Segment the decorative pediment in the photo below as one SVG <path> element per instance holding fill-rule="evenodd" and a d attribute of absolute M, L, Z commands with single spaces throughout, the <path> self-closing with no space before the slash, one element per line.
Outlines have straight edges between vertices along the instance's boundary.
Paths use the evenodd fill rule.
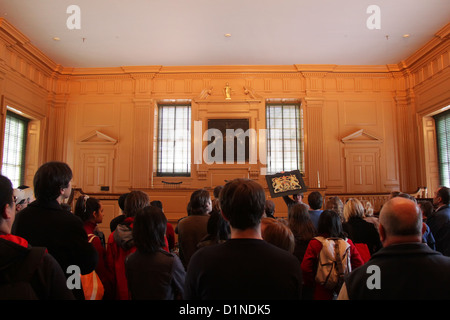
<path fill-rule="evenodd" d="M 93 131 L 86 135 L 81 138 L 78 143 L 81 144 L 92 144 L 113 145 L 117 144 L 117 140 L 101 132 L 96 130 L 97 131 Z"/>
<path fill-rule="evenodd" d="M 382 143 L 383 141 L 382 139 L 376 136 L 365 131 L 363 130 L 365 129 L 361 129 L 341 139 L 342 142 L 346 144 L 365 143 Z"/>

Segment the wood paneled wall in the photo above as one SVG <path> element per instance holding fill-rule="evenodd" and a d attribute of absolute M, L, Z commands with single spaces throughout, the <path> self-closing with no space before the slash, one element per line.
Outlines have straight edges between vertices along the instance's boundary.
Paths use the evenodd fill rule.
<path fill-rule="evenodd" d="M 300 101 L 304 112 L 305 182 L 309 187 L 331 193 L 387 192 L 395 190 L 414 192 L 419 187 L 427 187 L 430 192 L 437 186 L 435 146 L 429 128 L 434 124 L 429 116 L 450 105 L 449 24 L 440 30 L 421 50 L 397 64 L 380 66 L 299 65 L 283 66 L 215 66 L 181 67 L 153 66 L 78 69 L 58 65 L 43 55 L 28 39 L 5 20 L 0 18 L 0 94 L 2 98 L 1 123 L 3 132 L 6 106 L 13 107 L 35 121 L 34 143 L 38 145 L 31 149 L 38 164 L 51 160 L 67 161 L 74 171 L 74 185 L 86 192 L 100 192 L 100 186 L 109 186 L 107 193 L 120 193 L 135 189 L 142 189 L 164 200 L 172 220 L 184 215 L 188 197 L 195 188 L 210 188 L 235 177 L 246 177 L 254 179 L 265 185 L 264 176 L 260 175 L 262 163 L 223 165 L 193 164 L 191 177 L 167 178 L 163 180 L 175 182 L 182 181 L 183 190 L 173 202 L 174 190 L 168 189 L 156 175 L 157 104 L 161 102 L 189 101 L 192 107 L 192 121 L 201 121 L 205 131 L 208 118 L 249 118 L 250 128 L 257 130 L 265 128 L 265 106 L 267 101 Z M 231 89 L 231 100 L 225 100 L 223 89 L 228 82 Z M 286 210 L 277 198 L 282 214 Z M 29 172 L 37 169 L 34 163 Z"/>

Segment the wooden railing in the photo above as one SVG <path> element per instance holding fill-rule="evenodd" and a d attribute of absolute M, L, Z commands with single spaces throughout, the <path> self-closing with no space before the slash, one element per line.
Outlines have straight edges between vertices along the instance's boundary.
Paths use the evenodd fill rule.
<path fill-rule="evenodd" d="M 379 212 L 384 203 L 389 200 L 391 194 L 390 192 L 386 193 L 325 193 L 324 200 L 324 205 L 328 199 L 337 195 L 341 201 L 345 204 L 346 201 L 351 198 L 355 198 L 361 201 L 369 201 L 372 205 L 375 212 Z M 420 187 L 417 191 L 413 193 L 408 193 L 417 199 L 426 199 L 426 188 Z"/>

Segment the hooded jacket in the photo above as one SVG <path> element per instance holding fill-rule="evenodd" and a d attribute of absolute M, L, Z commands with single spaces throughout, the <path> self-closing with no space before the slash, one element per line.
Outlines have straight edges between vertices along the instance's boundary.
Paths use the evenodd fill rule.
<path fill-rule="evenodd" d="M 132 234 L 133 228 L 134 217 L 127 217 L 122 223 L 118 224 L 114 232 L 110 234 L 108 241 L 107 247 L 106 262 L 109 269 L 113 276 L 116 294 L 115 295 L 115 299 L 120 300 L 126 300 L 130 299 L 125 268 L 125 261 L 128 255 L 136 251 L 136 248 L 134 243 Z M 166 246 L 163 250 L 169 252 L 167 238 L 165 238 Z"/>
<path fill-rule="evenodd" d="M 17 274 L 17 270 L 26 267 L 31 275 L 30 279 L 16 279 L 29 282 L 37 299 L 46 300 L 54 299 L 69 300 L 75 299 L 72 293 L 67 287 L 66 282 L 66 278 L 58 262 L 45 250 L 43 255 L 38 257 L 37 261 L 26 260 L 31 251 L 31 248 L 26 240 L 20 237 L 8 234 L 10 235 L 0 235 L 0 284 L 3 285 L 7 283 L 11 283 L 10 279 L 15 278 Z M 13 297 L 8 295 L 12 292 L 7 292 L 6 288 L 2 288 L 0 291 L 2 297 L 19 299 L 27 293 L 22 288 L 17 292 L 18 296 Z M 24 263 L 30 264 L 24 267 Z"/>
<path fill-rule="evenodd" d="M 115 288 L 115 299 L 120 300 L 129 300 L 129 295 L 127 281 L 125 271 L 125 260 L 128 255 L 136 251 L 132 237 L 132 232 L 134 217 L 128 217 L 120 224 L 119 224 L 114 232 L 110 234 L 107 246 L 106 261 L 107 265 L 111 272 L 113 277 L 113 281 Z"/>

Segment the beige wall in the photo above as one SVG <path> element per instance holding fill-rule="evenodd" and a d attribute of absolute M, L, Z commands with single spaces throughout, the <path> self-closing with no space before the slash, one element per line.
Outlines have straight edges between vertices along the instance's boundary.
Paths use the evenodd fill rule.
<path fill-rule="evenodd" d="M 194 188 L 213 187 L 235 177 L 250 177 L 265 185 L 265 177 L 260 175 L 261 163 L 238 165 L 192 165 L 192 177 L 163 179 L 167 181 L 183 181 L 182 187 L 177 190 L 169 189 L 156 174 L 156 133 L 157 103 L 164 101 L 190 101 L 192 108 L 192 121 L 202 121 L 205 130 L 208 118 L 248 118 L 251 129 L 265 129 L 265 105 L 267 101 L 300 101 L 304 112 L 305 156 L 305 183 L 311 188 L 331 193 L 382 192 L 400 190 L 412 193 L 420 187 L 427 187 L 430 193 L 438 186 L 436 171 L 436 148 L 434 144 L 432 114 L 450 104 L 449 25 L 442 29 L 418 52 L 395 65 L 373 66 L 302 65 L 282 66 L 233 66 L 177 67 L 151 66 L 98 69 L 77 69 L 57 65 L 29 43 L 28 39 L 6 21 L 0 19 L 0 94 L 2 98 L 1 122 L 3 131 L 6 106 L 12 106 L 34 120 L 32 158 L 27 175 L 30 179 L 39 164 L 49 160 L 62 160 L 70 164 L 74 172 L 74 185 L 86 192 L 100 192 L 100 186 L 109 186 L 109 193 L 119 194 L 134 189 L 147 190 L 152 198 L 162 200 L 170 219 L 175 220 L 184 215 L 190 193 Z M 228 82 L 232 90 L 231 100 L 226 100 L 222 90 Z M 285 214 L 284 204 L 277 199 L 278 210 Z M 118 215 L 117 210 L 111 210 L 110 216 Z"/>

